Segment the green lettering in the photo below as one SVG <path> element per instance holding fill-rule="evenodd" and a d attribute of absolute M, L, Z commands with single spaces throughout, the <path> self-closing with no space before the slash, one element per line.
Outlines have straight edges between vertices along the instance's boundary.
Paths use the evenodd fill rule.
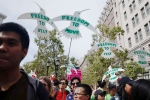
<path fill-rule="evenodd" d="M 34 14 L 32 12 L 31 15 L 32 19 L 34 16 Z"/>
<path fill-rule="evenodd" d="M 62 16 L 62 20 L 64 20 L 66 16 Z"/>

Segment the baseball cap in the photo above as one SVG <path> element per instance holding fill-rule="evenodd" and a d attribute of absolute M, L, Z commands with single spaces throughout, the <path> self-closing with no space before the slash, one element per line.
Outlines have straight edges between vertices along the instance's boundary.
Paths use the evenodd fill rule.
<path fill-rule="evenodd" d="M 122 77 L 120 80 L 119 85 L 120 86 L 123 84 L 127 84 L 132 85 L 135 81 L 130 79 L 129 77 L 125 76 L 126 77 Z"/>
<path fill-rule="evenodd" d="M 99 89 L 97 90 L 96 90 L 94 94 L 95 96 L 100 95 L 102 95 L 102 93 L 105 97 L 106 91 L 103 91 Z"/>

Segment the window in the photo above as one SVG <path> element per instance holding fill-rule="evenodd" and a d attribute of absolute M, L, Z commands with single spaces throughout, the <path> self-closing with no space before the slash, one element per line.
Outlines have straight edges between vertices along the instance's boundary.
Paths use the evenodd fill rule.
<path fill-rule="evenodd" d="M 114 23 L 114 16 L 111 21 L 111 23 Z"/>
<path fill-rule="evenodd" d="M 137 24 L 139 23 L 139 18 L 137 13 L 135 16 L 136 25 Z"/>
<path fill-rule="evenodd" d="M 132 2 L 133 8 L 135 11 L 136 7 L 135 0 Z"/>
<path fill-rule="evenodd" d="M 114 4 L 116 9 L 116 2 Z"/>
<path fill-rule="evenodd" d="M 125 6 L 124 0 L 122 2 L 123 9 Z"/>
<path fill-rule="evenodd" d="M 150 32 L 148 23 L 144 25 L 146 34 L 147 36 L 150 35 Z"/>
<path fill-rule="evenodd" d="M 150 43 L 148 46 L 150 52 Z"/>
<path fill-rule="evenodd" d="M 118 38 L 119 36 L 119 40 L 121 40 L 121 37 L 119 32 Z"/>
<path fill-rule="evenodd" d="M 144 8 L 144 6 L 141 10 L 142 17 L 145 18 L 146 16 Z"/>
<path fill-rule="evenodd" d="M 141 29 L 138 30 L 139 40 L 141 41 L 143 38 Z"/>
<path fill-rule="evenodd" d="M 134 33 L 135 38 L 135 42 L 138 43 L 138 34 L 137 33 L 138 32 Z"/>
<path fill-rule="evenodd" d="M 146 3 L 145 7 L 147 14 L 147 16 L 150 12 L 150 7 L 149 3 Z"/>
<path fill-rule="evenodd" d="M 127 18 L 127 14 L 125 10 L 124 15 L 125 21 Z"/>
<path fill-rule="evenodd" d="M 116 13 L 116 17 L 118 17 L 117 12 Z"/>
<path fill-rule="evenodd" d="M 133 11 L 132 5 L 129 6 L 130 12 L 131 14 Z"/>
<path fill-rule="evenodd" d="M 128 43 L 129 47 L 133 47 L 132 46 L 131 38 L 128 38 Z"/>
<path fill-rule="evenodd" d="M 129 33 L 129 25 L 127 23 L 126 28 L 126 32 Z"/>
<path fill-rule="evenodd" d="M 133 16 L 132 21 L 133 27 L 135 27 L 135 20 Z"/>
<path fill-rule="evenodd" d="M 117 22 L 117 26 L 119 26 L 119 22 Z"/>

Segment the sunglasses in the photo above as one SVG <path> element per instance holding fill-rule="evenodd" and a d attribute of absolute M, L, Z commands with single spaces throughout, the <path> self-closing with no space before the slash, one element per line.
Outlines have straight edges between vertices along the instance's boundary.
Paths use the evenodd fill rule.
<path fill-rule="evenodd" d="M 59 84 L 65 85 L 65 82 L 60 82 Z"/>
<path fill-rule="evenodd" d="M 75 83 L 71 83 L 71 85 L 76 85 L 74 84 L 78 85 L 81 83 L 79 82 Z"/>

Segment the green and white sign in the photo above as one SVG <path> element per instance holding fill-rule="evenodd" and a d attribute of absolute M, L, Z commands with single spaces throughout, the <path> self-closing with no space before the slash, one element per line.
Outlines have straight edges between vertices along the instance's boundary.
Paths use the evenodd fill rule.
<path fill-rule="evenodd" d="M 81 34 L 79 30 L 80 25 L 82 25 L 93 31 L 93 32 L 98 34 L 97 30 L 88 22 L 85 20 L 81 18 L 80 17 L 81 12 L 88 10 L 89 9 L 85 9 L 87 10 L 79 11 L 74 12 L 74 15 L 62 15 L 54 18 L 49 21 L 51 24 L 51 22 L 60 21 L 70 21 L 70 26 L 69 26 L 61 31 L 59 32 L 61 33 L 65 36 L 69 38 L 75 39 L 81 37 Z"/>
<path fill-rule="evenodd" d="M 108 59 L 111 58 L 112 58 L 116 55 L 111 51 L 111 47 L 113 47 L 119 50 L 124 51 L 121 47 L 116 44 L 117 43 L 109 42 L 108 38 L 107 40 L 106 38 L 105 42 L 102 42 L 92 47 L 92 49 L 90 51 L 100 48 L 103 48 L 104 51 L 102 52 L 101 56 Z"/>
<path fill-rule="evenodd" d="M 112 83 L 116 81 L 118 78 L 119 77 L 115 75 L 116 72 L 121 71 L 126 71 L 124 69 L 118 68 L 113 68 L 113 70 L 111 66 L 109 66 L 108 69 L 108 71 L 104 73 L 104 75 L 102 79 L 102 82 L 109 74 L 110 76 L 109 81 Z"/>
<path fill-rule="evenodd" d="M 138 64 L 143 67 L 147 67 L 148 66 L 148 62 L 146 60 L 146 56 L 149 57 L 150 57 L 150 52 L 147 52 L 143 50 L 143 47 L 141 47 L 140 50 L 133 51 L 135 52 L 132 54 L 137 55 L 138 55 Z"/>
<path fill-rule="evenodd" d="M 55 30 L 59 32 L 57 27 L 56 26 L 53 22 L 49 22 L 50 18 L 45 15 L 45 13 L 44 9 L 43 9 L 36 3 L 40 8 L 40 12 L 38 13 L 34 12 L 28 13 L 23 14 L 18 17 L 18 19 L 32 19 L 37 20 L 37 24 L 38 24 L 36 28 L 34 30 L 35 33 L 40 37 L 44 38 L 49 37 L 50 34 L 49 33 L 48 29 L 46 27 L 46 23 L 50 24 L 54 29 L 57 29 Z"/>
<path fill-rule="evenodd" d="M 77 72 L 77 71 L 75 67 L 72 63 L 71 63 L 67 65 L 63 65 L 59 68 L 67 67 L 67 72 L 65 73 L 70 74 L 71 74 L 71 69 L 75 70 L 76 74 Z"/>

